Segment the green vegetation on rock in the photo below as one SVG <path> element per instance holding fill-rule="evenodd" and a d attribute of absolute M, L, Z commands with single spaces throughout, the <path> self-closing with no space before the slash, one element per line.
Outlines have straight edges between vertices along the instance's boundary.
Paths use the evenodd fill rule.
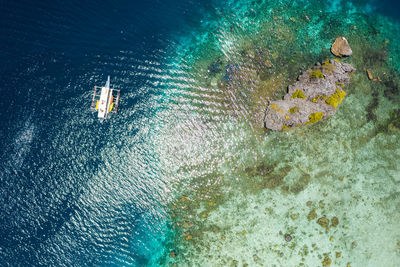
<path fill-rule="evenodd" d="M 323 76 L 321 69 L 317 69 L 312 71 L 311 70 L 310 77 L 315 79 L 316 78 L 324 79 L 322 78 L 324 78 L 324 74 Z"/>
<path fill-rule="evenodd" d="M 302 90 L 296 90 L 292 95 L 291 97 L 292 99 L 299 98 L 305 99 L 306 97 L 303 92 Z"/>
<path fill-rule="evenodd" d="M 296 106 L 289 109 L 290 114 L 291 113 L 295 113 L 299 112 L 300 108 Z"/>
<path fill-rule="evenodd" d="M 337 108 L 338 104 L 340 104 L 343 100 L 346 95 L 346 92 L 337 88 L 336 91 L 336 93 L 332 94 L 326 101 L 327 104 L 332 106 L 336 108 Z"/>
<path fill-rule="evenodd" d="M 317 113 L 313 113 L 309 115 L 309 122 L 307 122 L 307 124 L 314 123 L 315 123 L 322 119 L 324 115 L 324 113 L 320 112 L 315 112 Z"/>

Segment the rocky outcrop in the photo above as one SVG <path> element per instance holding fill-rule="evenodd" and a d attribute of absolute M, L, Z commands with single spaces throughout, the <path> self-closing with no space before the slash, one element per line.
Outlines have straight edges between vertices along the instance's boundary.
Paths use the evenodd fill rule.
<path fill-rule="evenodd" d="M 325 119 L 336 113 L 336 109 L 346 95 L 346 93 L 343 89 L 350 81 L 350 74 L 356 70 L 349 64 L 340 62 L 338 59 L 334 60 L 326 61 L 322 64 L 318 63 L 317 65 L 301 74 L 296 83 L 288 87 L 288 92 L 282 100 L 271 101 L 267 109 L 265 119 L 265 124 L 266 128 L 276 131 L 287 129 L 293 127 L 299 127 L 305 125 L 314 123 L 320 120 Z"/>
<path fill-rule="evenodd" d="M 367 76 L 369 80 L 373 81 L 382 82 L 382 80 L 378 77 L 374 77 L 371 71 L 372 70 L 366 69 Z"/>
<path fill-rule="evenodd" d="M 337 37 L 333 44 L 332 43 L 331 50 L 332 54 L 339 57 L 350 56 L 352 55 L 352 50 L 346 38 L 344 37 Z"/>

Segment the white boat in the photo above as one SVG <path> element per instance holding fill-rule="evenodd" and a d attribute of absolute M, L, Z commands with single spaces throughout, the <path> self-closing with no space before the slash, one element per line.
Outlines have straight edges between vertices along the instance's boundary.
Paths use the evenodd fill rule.
<path fill-rule="evenodd" d="M 101 87 L 100 94 L 97 94 L 97 89 L 100 87 L 96 86 L 94 87 L 94 91 L 92 99 L 91 110 L 98 110 L 98 115 L 99 121 L 102 122 L 107 118 L 109 113 L 112 112 L 117 113 L 119 101 L 120 94 L 120 90 L 115 89 L 110 87 L 110 77 L 109 75 L 105 86 Z"/>

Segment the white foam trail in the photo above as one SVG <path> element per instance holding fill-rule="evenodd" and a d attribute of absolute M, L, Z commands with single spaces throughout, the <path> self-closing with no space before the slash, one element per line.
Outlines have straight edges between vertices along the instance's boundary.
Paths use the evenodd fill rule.
<path fill-rule="evenodd" d="M 18 132 L 13 142 L 13 154 L 11 154 L 11 162 L 14 172 L 16 172 L 20 170 L 23 164 L 27 154 L 29 153 L 31 144 L 33 140 L 35 135 L 36 129 L 35 125 L 33 123 L 31 118 L 28 118 L 24 123 L 22 127 Z"/>

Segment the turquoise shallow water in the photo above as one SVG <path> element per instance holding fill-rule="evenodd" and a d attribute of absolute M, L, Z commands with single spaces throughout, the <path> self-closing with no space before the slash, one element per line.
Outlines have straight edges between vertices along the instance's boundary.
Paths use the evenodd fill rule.
<path fill-rule="evenodd" d="M 316 1 L 241 1 L 228 3 L 215 9 L 216 16 L 205 19 L 201 29 L 190 38 L 182 40 L 178 50 L 184 60 L 176 63 L 177 69 L 183 72 L 190 85 L 174 86 L 167 89 L 169 109 L 158 114 L 167 118 L 173 113 L 178 115 L 176 121 L 167 123 L 157 144 L 160 157 L 169 177 L 176 182 L 177 198 L 171 205 L 170 224 L 177 233 L 162 264 L 181 266 L 393 266 L 400 260 L 399 225 L 399 200 L 398 196 L 400 173 L 397 161 L 400 152 L 398 120 L 399 89 L 398 40 L 399 26 L 395 20 L 377 12 L 372 4 L 334 1 L 327 3 Z M 263 130 L 264 111 L 269 99 L 279 99 L 299 74 L 319 61 L 334 58 L 329 48 L 337 36 L 346 36 L 353 50 L 353 56 L 342 60 L 355 66 L 357 71 L 346 91 L 347 95 L 334 117 L 309 127 L 276 133 Z M 370 82 L 367 77 L 365 69 L 369 69 L 383 82 Z M 285 240 L 285 235 L 290 235 L 291 241 Z"/>
<path fill-rule="evenodd" d="M 19 37 L 7 40 L 9 46 L 1 56 L 10 63 L 1 67 L 1 76 L 7 78 L 3 88 L 5 109 L 1 114 L 1 155 L 2 209 L 0 264 L 5 265 L 39 265 L 184 266 L 395 266 L 400 260 L 400 210 L 399 187 L 400 126 L 399 25 L 392 12 L 386 12 L 381 3 L 360 1 L 260 1 L 189 2 L 179 4 L 155 2 L 141 6 L 126 3 L 113 10 L 110 2 L 91 11 L 92 19 L 86 23 L 84 14 L 87 6 L 39 6 L 34 9 L 40 18 L 51 17 L 52 25 L 33 17 L 25 30 L 16 24 L 3 34 Z M 268 100 L 281 98 L 300 73 L 320 62 L 334 58 L 329 49 L 336 36 L 346 36 L 353 50 L 352 57 L 341 59 L 358 69 L 345 89 L 347 95 L 333 117 L 313 125 L 281 132 L 266 131 L 263 122 Z M 101 126 L 88 108 L 92 86 L 103 84 L 107 73 L 112 75 L 112 85 L 122 90 L 120 113 Z M 30 9 L 17 5 L 22 14 L 9 7 L 8 12 L 15 22 L 27 17 Z M 33 48 L 26 54 L 17 46 L 29 43 L 29 36 L 35 40 Z M 369 69 L 381 82 L 369 81 L 365 69 Z M 106 23 L 98 24 L 96 17 L 112 14 Z M 111 37 L 102 43 L 100 33 L 106 33 Z M 66 20 L 62 15 L 65 10 L 72 10 Z M 153 14 L 154 20 L 142 14 Z"/>

